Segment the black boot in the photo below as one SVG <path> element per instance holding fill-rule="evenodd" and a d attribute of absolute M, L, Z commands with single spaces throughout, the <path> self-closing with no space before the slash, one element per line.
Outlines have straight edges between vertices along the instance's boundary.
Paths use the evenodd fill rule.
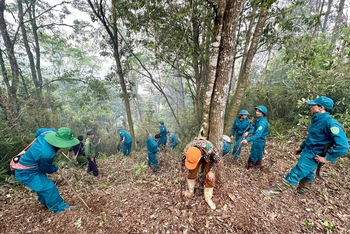
<path fill-rule="evenodd" d="M 153 168 L 153 172 L 156 173 L 157 173 L 158 169 L 158 166 L 154 166 Z"/>

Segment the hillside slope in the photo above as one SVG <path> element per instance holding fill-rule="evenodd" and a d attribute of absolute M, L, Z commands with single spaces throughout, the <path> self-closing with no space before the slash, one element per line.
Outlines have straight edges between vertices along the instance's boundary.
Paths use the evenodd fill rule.
<path fill-rule="evenodd" d="M 185 180 L 178 178 L 181 154 L 177 152 L 159 152 L 160 170 L 156 175 L 146 165 L 138 175 L 136 171 L 147 156 L 146 152 L 133 152 L 132 157 L 128 158 L 118 155 L 98 160 L 101 174 L 97 179 L 85 173 L 85 169 L 72 168 L 63 170 L 62 175 L 51 175 L 66 202 L 80 206 L 79 211 L 68 211 L 56 214 L 50 212 L 37 201 L 36 195 L 24 186 L 12 187 L 8 185 L 0 187 L 0 233 L 167 233 L 325 233 L 333 231 L 333 233 L 350 233 L 350 163 L 348 158 L 344 157 L 334 164 L 323 166 L 322 175 L 325 180 L 316 179 L 310 192 L 304 196 L 297 195 L 294 191 L 287 191 L 275 198 L 265 198 L 259 191 L 274 184 L 293 166 L 298 158 L 291 153 L 297 143 L 293 142 L 283 143 L 270 139 L 267 144 L 263 170 L 248 170 L 244 168 L 249 152 L 249 147 L 243 148 L 241 161 L 231 164 L 228 156 L 223 157 L 223 183 L 214 189 L 214 201 L 217 205 L 217 210 L 211 211 L 204 201 L 202 179 L 198 179 L 194 198 L 187 200 L 180 195 L 187 187 Z M 84 204 L 81 199 L 85 201 L 89 209 Z"/>

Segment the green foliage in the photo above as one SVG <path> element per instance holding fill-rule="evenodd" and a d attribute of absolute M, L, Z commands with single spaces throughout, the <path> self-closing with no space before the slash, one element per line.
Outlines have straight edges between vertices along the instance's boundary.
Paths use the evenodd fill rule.
<path fill-rule="evenodd" d="M 302 224 L 310 227 L 314 227 L 315 224 L 312 222 L 307 221 L 303 221 Z"/>
<path fill-rule="evenodd" d="M 102 188 L 111 186 L 110 182 L 107 181 L 107 182 L 99 184 L 99 188 Z"/>
<path fill-rule="evenodd" d="M 135 175 L 140 175 L 143 170 L 147 168 L 147 165 L 145 161 L 144 161 L 139 164 L 134 166 L 135 170 Z"/>
<path fill-rule="evenodd" d="M 309 110 L 305 102 L 318 96 L 323 95 L 330 97 L 334 100 L 335 106 L 331 112 L 332 115 L 343 124 L 346 131 L 349 135 L 350 105 L 350 85 L 344 85 L 348 83 L 350 71 L 350 64 L 348 59 L 341 59 L 346 55 L 334 52 L 338 50 L 326 35 L 315 37 L 311 35 L 296 36 L 298 37 L 289 38 L 288 43 L 281 52 L 283 52 L 271 61 L 266 72 L 267 80 L 263 83 L 257 83 L 246 89 L 246 96 L 242 101 L 242 105 L 251 112 L 256 105 L 266 105 L 269 111 L 267 116 L 271 125 L 271 134 L 283 134 L 281 130 L 290 128 L 297 125 L 301 130 L 310 124 L 310 115 Z M 347 49 L 350 45 L 345 46 Z"/>
<path fill-rule="evenodd" d="M 331 231 L 335 231 L 336 229 L 334 224 L 328 221 L 324 221 L 320 223 L 329 230 Z"/>

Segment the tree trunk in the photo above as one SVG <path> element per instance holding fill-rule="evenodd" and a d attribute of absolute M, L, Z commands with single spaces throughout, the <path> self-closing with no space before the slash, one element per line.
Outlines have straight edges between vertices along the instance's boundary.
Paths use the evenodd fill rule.
<path fill-rule="evenodd" d="M 125 81 L 121 63 L 120 59 L 119 48 L 118 30 L 117 23 L 117 16 L 116 5 L 117 3 L 113 0 L 111 0 L 111 9 L 112 13 L 111 22 L 107 22 L 107 16 L 105 11 L 104 6 L 102 1 L 93 3 L 91 0 L 88 0 L 88 3 L 95 16 L 96 16 L 103 25 L 109 36 L 110 41 L 112 42 L 113 50 L 113 56 L 116 62 L 117 72 L 121 88 L 122 89 L 123 99 L 127 116 L 129 128 L 130 133 L 134 140 L 135 136 L 133 122 L 131 113 L 130 100 L 128 95 Z M 135 139 L 132 145 L 136 146 Z"/>
<path fill-rule="evenodd" d="M 210 66 L 208 83 L 204 101 L 203 116 L 203 130 L 204 134 L 214 145 L 220 154 L 222 154 L 222 139 L 225 116 L 225 110 L 229 87 L 230 74 L 232 67 L 235 33 L 238 21 L 238 17 L 240 12 L 243 1 L 237 0 L 229 0 L 227 1 L 220 1 L 215 22 L 214 31 L 214 41 L 212 44 L 212 52 L 210 58 Z M 220 171 L 222 164 L 221 162 L 216 173 L 216 179 L 218 183 L 225 181 Z"/>
<path fill-rule="evenodd" d="M 35 12 L 36 14 L 35 7 L 35 1 L 37 0 L 31 0 L 31 5 L 28 10 L 29 15 L 32 28 L 33 35 L 34 39 L 35 47 L 34 45 L 36 60 L 36 69 L 38 80 L 38 84 L 39 94 L 41 97 L 41 93 L 43 82 L 43 80 L 41 70 L 41 59 L 40 61 L 41 55 L 40 46 L 39 42 L 38 33 L 38 27 L 36 23 L 36 17 Z"/>
<path fill-rule="evenodd" d="M 131 109 L 129 97 L 127 90 L 126 84 L 120 59 L 119 49 L 118 28 L 117 23 L 116 2 L 113 0 L 111 0 L 112 6 L 112 14 L 113 12 L 112 22 L 113 38 L 110 39 L 113 40 L 113 55 L 116 63 L 118 78 L 119 76 L 119 81 L 121 86 L 123 95 L 123 99 L 125 106 L 125 110 L 126 110 L 129 128 L 130 133 L 134 140 L 133 143 L 135 147 L 136 145 L 135 136 L 133 123 Z"/>
<path fill-rule="evenodd" d="M 249 49 L 241 65 L 241 67 L 236 90 L 232 98 L 232 107 L 227 122 L 232 123 L 240 107 L 241 101 L 244 95 L 244 91 L 247 85 L 250 69 L 254 56 L 257 50 L 258 44 L 259 39 L 263 31 L 264 26 L 267 18 L 268 9 L 264 8 L 260 8 L 259 18 L 256 26 L 254 32 L 251 43 L 246 42 L 247 47 L 249 44 Z M 226 133 L 230 131 L 228 128 L 231 126 L 227 125 L 225 131 Z"/>
<path fill-rule="evenodd" d="M 194 44 L 194 49 L 192 58 L 193 64 L 194 74 L 196 86 L 195 105 L 194 104 L 196 116 L 197 115 L 199 114 L 201 100 L 200 96 L 201 84 L 201 78 L 199 70 L 199 57 L 200 53 L 199 36 L 200 35 L 199 31 L 200 31 L 197 17 L 198 11 L 197 13 L 197 8 L 194 4 L 193 1 L 190 1 L 191 9 L 191 13 L 192 33 L 192 40 Z"/>
<path fill-rule="evenodd" d="M 19 24 L 21 29 L 23 42 L 29 61 L 30 68 L 33 82 L 35 86 L 37 92 L 40 91 L 40 87 L 37 76 L 34 59 L 33 52 L 32 54 L 31 49 L 28 41 L 27 32 L 24 23 L 24 16 L 23 11 L 22 0 L 17 0 L 18 4 L 18 10 Z"/>
<path fill-rule="evenodd" d="M 333 1 L 334 0 L 329 0 L 328 2 L 327 11 L 326 11 L 324 19 L 322 28 L 322 32 L 326 32 L 327 22 L 328 24 L 328 19 L 330 14 Z"/>
<path fill-rule="evenodd" d="M 211 111 L 214 88 L 218 63 L 220 43 L 221 41 L 221 36 L 222 24 L 224 13 L 226 6 L 226 2 L 226 0 L 219 1 L 219 6 L 217 12 L 216 19 L 215 17 L 214 32 L 213 41 L 211 45 L 211 52 L 209 60 L 209 65 L 208 78 L 206 86 L 206 92 L 204 93 L 203 116 L 202 124 L 203 130 L 203 136 L 209 138 L 210 116 Z"/>
<path fill-rule="evenodd" d="M 5 0 L 0 0 L 0 30 L 5 46 L 9 60 L 12 74 L 11 82 L 5 77 L 3 77 L 7 90 L 7 98 L 9 105 L 10 109 L 7 115 L 8 124 L 12 126 L 14 125 L 19 126 L 18 119 L 19 107 L 17 99 L 17 93 L 19 81 L 19 69 L 15 55 L 14 50 L 14 46 L 11 40 L 7 30 L 5 21 L 4 17 L 5 5 Z M 6 72 L 6 68 L 2 68 L 3 72 Z"/>
<path fill-rule="evenodd" d="M 251 43 L 251 37 L 253 32 L 254 22 L 256 19 L 256 13 L 258 9 L 256 6 L 253 6 L 252 9 L 252 15 L 248 28 L 246 32 L 245 38 L 246 44 L 244 48 L 241 64 L 245 62 L 247 56 L 246 56 L 248 52 L 250 41 Z M 226 109 L 227 113 L 225 116 L 226 122 L 225 120 L 226 125 L 224 127 L 224 134 L 229 135 L 230 135 L 231 128 L 232 124 L 231 125 L 231 120 L 235 118 L 236 115 L 237 114 L 232 112 L 234 98 L 233 100 L 233 95 L 232 94 L 232 98 L 228 100 L 228 104 Z M 235 90 L 237 90 L 238 81 L 237 80 L 235 87 L 234 85 Z"/>
<path fill-rule="evenodd" d="M 342 21 L 343 19 L 343 12 L 344 8 L 345 0 L 340 0 L 338 11 L 338 12 L 335 24 L 332 35 L 331 43 L 335 43 L 337 38 L 339 29 Z"/>

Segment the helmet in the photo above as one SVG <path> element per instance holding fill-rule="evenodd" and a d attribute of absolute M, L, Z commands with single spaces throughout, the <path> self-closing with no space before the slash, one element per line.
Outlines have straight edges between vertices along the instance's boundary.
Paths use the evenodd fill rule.
<path fill-rule="evenodd" d="M 227 142 L 231 142 L 231 140 L 229 136 L 225 135 L 223 135 L 223 140 Z"/>
<path fill-rule="evenodd" d="M 239 115 L 249 115 L 249 112 L 246 110 L 241 110 L 239 113 Z"/>
<path fill-rule="evenodd" d="M 267 115 L 268 110 L 267 109 L 265 106 L 261 105 L 256 107 L 255 108 L 255 109 L 260 111 L 265 115 Z"/>

